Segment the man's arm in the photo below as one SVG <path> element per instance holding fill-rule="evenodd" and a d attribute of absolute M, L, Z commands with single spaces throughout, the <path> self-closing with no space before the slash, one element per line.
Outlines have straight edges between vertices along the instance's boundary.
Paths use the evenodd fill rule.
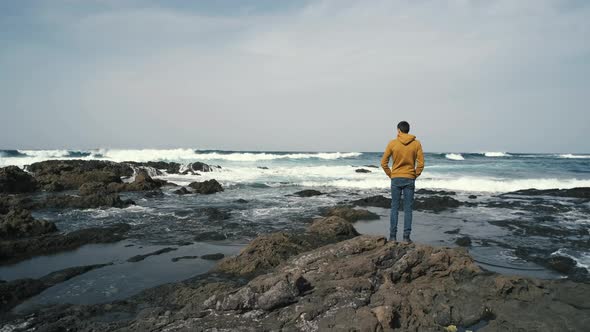
<path fill-rule="evenodd" d="M 415 171 L 416 173 L 416 177 L 420 176 L 424 168 L 424 157 L 423 150 L 421 145 L 422 144 L 418 142 L 418 146 L 416 162 L 416 167 Z"/>
<path fill-rule="evenodd" d="M 388 144 L 383 154 L 381 161 L 381 166 L 388 177 L 391 177 L 391 170 L 389 167 L 389 160 L 391 156 L 392 152 L 391 151 L 390 144 Z"/>

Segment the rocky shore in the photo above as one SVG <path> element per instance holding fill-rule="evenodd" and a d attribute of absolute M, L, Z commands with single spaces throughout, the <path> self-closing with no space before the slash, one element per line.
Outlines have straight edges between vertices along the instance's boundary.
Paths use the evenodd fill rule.
<path fill-rule="evenodd" d="M 477 207 L 514 210 L 520 213 L 543 213 L 535 224 L 518 217 L 486 221 L 490 225 L 522 237 L 551 239 L 543 247 L 535 246 L 534 241 L 517 244 L 462 234 L 461 229 L 447 231 L 459 246 L 492 245 L 514 251 L 517 256 L 563 275 L 563 280 L 548 280 L 500 275 L 481 268 L 465 249 L 396 242 L 377 236 L 360 235 L 353 224 L 361 220 L 378 220 L 382 217 L 371 208 L 390 208 L 392 200 L 382 195 L 350 197 L 320 210 L 314 219 L 303 221 L 307 226 L 299 231 L 275 231 L 256 236 L 238 255 L 223 258 L 223 254 L 177 256 L 171 261 L 189 263 L 195 259 L 220 260 L 211 271 L 191 279 L 148 289 L 125 300 L 93 305 L 57 305 L 30 312 L 10 311 L 18 304 L 46 289 L 87 272 L 107 266 L 109 262 L 65 269 L 37 278 L 0 281 L 0 331 L 190 331 L 219 330 L 258 331 L 262 330 L 311 331 L 334 330 L 377 331 L 533 331 L 583 331 L 590 322 L 590 287 L 588 270 L 559 250 L 564 242 L 580 250 L 590 250 L 590 228 L 584 224 L 559 226 L 549 218 L 552 213 L 566 213 L 574 208 L 583 211 L 589 210 L 590 187 L 565 190 L 525 190 L 499 195 L 492 200 L 482 200 L 472 194 L 466 199 L 451 191 L 418 190 L 414 210 L 435 215 L 461 208 Z M 112 243 L 128 238 L 134 227 L 125 221 L 65 231 L 54 222 L 37 218 L 36 210 L 122 209 L 167 194 L 179 199 L 192 195 L 202 198 L 228 194 L 224 187 L 214 179 L 192 182 L 181 186 L 155 177 L 164 173 L 182 175 L 209 172 L 220 167 L 200 163 L 184 164 L 159 162 L 139 163 L 134 162 L 118 163 L 104 161 L 60 160 L 32 164 L 24 170 L 11 166 L 0 169 L 0 266 L 17 263 L 33 257 L 74 250 L 87 244 Z M 192 234 L 194 241 L 222 241 L 228 239 L 226 229 L 241 229 L 253 234 L 246 219 L 241 224 L 231 221 L 231 210 L 209 205 L 195 210 L 206 219 L 207 231 Z M 331 194 L 313 189 L 293 191 L 287 196 L 302 200 L 323 198 Z M 136 263 L 178 249 L 168 247 L 130 257 L 126 261 Z M 250 199 L 233 199 L 231 204 L 247 205 Z M 565 200 L 556 203 L 552 196 Z"/>
<path fill-rule="evenodd" d="M 338 330 L 373 331 L 446 331 L 460 329 L 483 331 L 583 331 L 590 321 L 590 285 L 564 280 L 549 281 L 505 276 L 485 271 L 478 267 L 464 249 L 436 247 L 390 241 L 380 237 L 358 235 L 349 221 L 335 215 L 315 220 L 304 234 L 277 233 L 258 237 L 236 256 L 224 259 L 209 273 L 183 282 L 164 285 L 143 292 L 126 300 L 106 304 L 85 306 L 68 305 L 49 308 L 24 317 L 5 316 L 6 324 L 14 330 L 61 331 L 192 331 L 218 330 L 247 331 L 275 330 L 304 331 Z"/>

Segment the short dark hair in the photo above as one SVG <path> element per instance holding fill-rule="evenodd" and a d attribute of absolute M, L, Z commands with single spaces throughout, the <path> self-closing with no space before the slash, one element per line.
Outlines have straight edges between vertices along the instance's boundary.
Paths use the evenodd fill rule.
<path fill-rule="evenodd" d="M 409 133 L 410 129 L 410 125 L 409 123 L 405 121 L 402 121 L 398 123 L 397 128 L 403 133 Z"/>

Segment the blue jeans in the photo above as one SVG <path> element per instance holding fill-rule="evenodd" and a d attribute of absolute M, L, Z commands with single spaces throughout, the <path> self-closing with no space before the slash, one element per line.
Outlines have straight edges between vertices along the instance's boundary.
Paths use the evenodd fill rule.
<path fill-rule="evenodd" d="M 407 178 L 391 178 L 391 189 L 392 197 L 390 221 L 390 239 L 395 241 L 397 234 L 398 217 L 400 198 L 403 190 L 404 202 L 404 237 L 409 237 L 412 229 L 412 214 L 415 186 L 415 180 Z"/>

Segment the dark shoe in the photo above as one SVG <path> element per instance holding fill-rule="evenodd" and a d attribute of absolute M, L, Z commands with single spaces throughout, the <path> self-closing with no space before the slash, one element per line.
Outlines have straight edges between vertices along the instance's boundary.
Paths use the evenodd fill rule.
<path fill-rule="evenodd" d="M 413 242 L 410 237 L 409 234 L 408 236 L 404 236 L 403 239 L 404 242 L 411 243 Z"/>

